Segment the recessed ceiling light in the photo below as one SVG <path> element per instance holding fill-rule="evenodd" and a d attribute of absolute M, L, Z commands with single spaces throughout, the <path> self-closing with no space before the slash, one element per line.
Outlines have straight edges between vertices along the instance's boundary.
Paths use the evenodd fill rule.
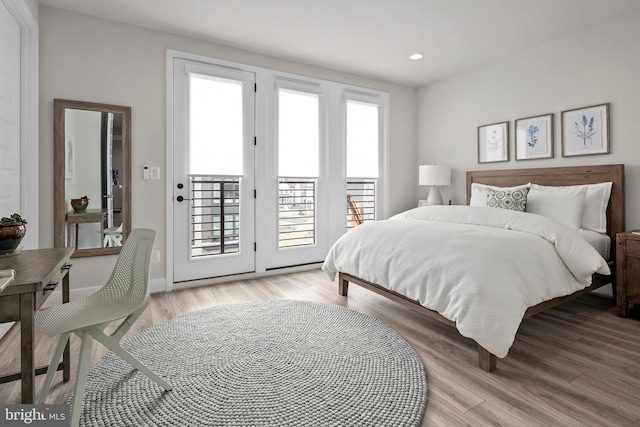
<path fill-rule="evenodd" d="M 424 55 L 420 53 L 415 53 L 411 55 L 410 54 L 409 59 L 414 60 L 418 60 L 423 59 Z"/>

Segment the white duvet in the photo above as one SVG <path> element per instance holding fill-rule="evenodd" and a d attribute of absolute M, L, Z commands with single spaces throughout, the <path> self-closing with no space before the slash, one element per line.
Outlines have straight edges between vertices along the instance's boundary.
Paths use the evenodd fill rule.
<path fill-rule="evenodd" d="M 540 215 L 493 208 L 461 206 L 433 206 L 413 209 L 395 216 L 388 220 L 360 225 L 343 235 L 330 250 L 322 268 L 333 281 L 337 272 L 344 272 L 402 294 L 454 322 L 462 335 L 473 339 L 491 353 L 501 358 L 507 355 L 526 309 L 546 300 L 570 294 L 589 285 L 593 273 L 610 274 L 606 260 L 572 229 Z"/>

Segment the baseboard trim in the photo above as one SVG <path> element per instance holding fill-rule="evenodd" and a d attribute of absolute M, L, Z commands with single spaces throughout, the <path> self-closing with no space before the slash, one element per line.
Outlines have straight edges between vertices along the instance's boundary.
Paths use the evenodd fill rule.
<path fill-rule="evenodd" d="M 149 283 L 150 291 L 150 293 L 155 293 L 166 292 L 166 287 L 167 283 L 166 278 L 162 278 L 158 279 L 151 279 Z"/>
<path fill-rule="evenodd" d="M 189 281 L 173 283 L 173 290 L 177 290 L 195 287 L 218 284 L 235 281 L 244 280 L 263 277 L 289 273 L 305 271 L 319 269 L 322 265 L 322 263 L 314 263 L 295 266 L 285 267 L 259 272 L 244 273 L 235 275 L 222 276 Z"/>

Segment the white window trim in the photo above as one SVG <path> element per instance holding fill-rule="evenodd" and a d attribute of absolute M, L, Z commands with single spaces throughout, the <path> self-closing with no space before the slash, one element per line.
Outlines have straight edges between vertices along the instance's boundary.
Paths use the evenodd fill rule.
<path fill-rule="evenodd" d="M 1 0 L 20 27 L 21 33 L 20 59 L 21 77 L 20 99 L 21 103 L 20 122 L 20 155 L 21 161 L 20 214 L 29 221 L 29 232 L 25 235 L 24 244 L 26 249 L 39 248 L 39 137 L 39 116 L 38 112 L 39 70 L 39 27 L 24 0 Z"/>

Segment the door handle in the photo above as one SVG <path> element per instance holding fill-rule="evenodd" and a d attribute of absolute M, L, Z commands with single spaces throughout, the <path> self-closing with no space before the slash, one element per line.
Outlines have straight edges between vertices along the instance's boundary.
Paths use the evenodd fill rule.
<path fill-rule="evenodd" d="M 183 197 L 183 196 L 179 196 L 176 198 L 178 202 L 181 202 L 185 200 L 191 200 Z M 181 189 L 185 186 L 181 183 L 178 183 L 177 186 L 178 189 Z"/>

